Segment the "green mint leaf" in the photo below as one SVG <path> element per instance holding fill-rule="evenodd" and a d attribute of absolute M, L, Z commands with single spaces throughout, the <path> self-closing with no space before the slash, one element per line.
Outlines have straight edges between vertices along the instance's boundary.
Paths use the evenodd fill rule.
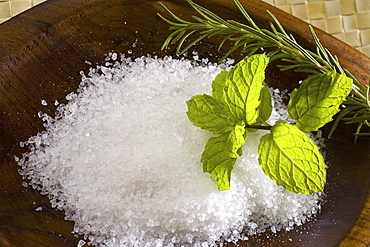
<path fill-rule="evenodd" d="M 291 95 L 288 105 L 288 112 L 290 117 L 297 120 L 296 124 L 298 128 L 305 132 L 316 131 L 325 124 L 333 120 L 332 117 L 340 111 L 339 107 L 344 101 L 351 91 L 352 85 L 352 79 L 342 74 L 331 72 L 323 74 L 319 74 L 306 78 L 298 89 L 294 89 Z"/>
<path fill-rule="evenodd" d="M 216 99 L 209 95 L 204 94 L 202 95 L 197 95 L 193 96 L 190 100 L 186 102 L 188 107 L 187 115 L 190 121 L 196 126 L 209 131 L 217 135 L 228 131 L 234 127 L 233 117 L 230 112 L 225 102 L 220 100 Z"/>
<path fill-rule="evenodd" d="M 229 72 L 227 71 L 221 71 L 215 78 L 212 82 L 212 97 L 217 98 L 215 99 L 223 100 L 224 91 L 225 87 L 226 81 L 228 77 Z"/>
<path fill-rule="evenodd" d="M 229 135 L 227 140 L 227 144 L 229 149 L 229 156 L 233 158 L 237 158 L 241 155 L 239 155 L 240 151 L 239 150 L 245 142 L 246 135 L 245 137 L 246 132 L 245 128 L 243 124 L 238 124 L 232 129 Z"/>
<path fill-rule="evenodd" d="M 272 106 L 272 99 L 269 87 L 265 85 L 262 89 L 261 91 L 260 98 L 260 102 L 261 102 L 258 108 L 257 109 L 259 113 L 259 117 L 257 120 L 256 124 L 262 124 L 262 122 L 261 120 L 265 121 L 268 120 L 271 115 L 273 107 Z"/>
<path fill-rule="evenodd" d="M 260 97 L 261 91 L 264 85 L 265 71 L 269 60 L 267 56 L 263 54 L 256 54 L 258 55 L 253 55 L 242 60 L 228 73 L 228 77 L 225 83 L 224 101 L 228 104 L 231 113 L 239 120 L 241 120 L 248 124 L 253 124 L 256 122 L 259 113 L 257 109 L 260 104 Z"/>
<path fill-rule="evenodd" d="M 260 96 L 260 102 L 261 102 L 258 108 L 257 109 L 259 113 L 259 115 L 254 125 L 261 125 L 265 123 L 269 118 L 271 116 L 272 110 L 272 99 L 270 91 L 270 90 L 266 85 L 262 88 Z M 251 128 L 247 128 L 248 132 L 256 132 L 258 129 Z"/>
<path fill-rule="evenodd" d="M 216 181 L 219 190 L 229 190 L 230 186 L 231 172 L 235 163 L 236 159 L 231 157 L 230 156 L 230 152 L 227 145 L 230 133 L 231 132 L 226 132 L 219 136 L 210 138 L 205 147 L 205 149 L 202 155 L 201 160 L 203 164 L 203 171 L 211 174 L 213 179 Z"/>
<path fill-rule="evenodd" d="M 295 126 L 280 120 L 271 128 L 271 133 L 267 134 L 262 137 L 258 148 L 259 160 L 259 164 L 267 176 L 290 192 L 308 194 L 323 191 L 324 185 L 326 181 L 326 166 L 317 146 L 305 133 L 301 131 Z"/>

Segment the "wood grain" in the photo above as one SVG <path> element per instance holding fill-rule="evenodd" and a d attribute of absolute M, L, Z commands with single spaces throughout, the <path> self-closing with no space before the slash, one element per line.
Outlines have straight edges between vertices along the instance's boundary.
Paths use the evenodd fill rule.
<path fill-rule="evenodd" d="M 87 71 L 90 66 L 84 61 L 89 61 L 94 65 L 104 62 L 104 55 L 111 51 L 137 57 L 148 54 L 161 56 L 174 53 L 175 46 L 165 51 L 160 51 L 160 46 L 169 33 L 168 26 L 157 17 L 156 12 L 166 15 L 156 0 L 50 0 L 0 25 L 0 160 L 0 241 L 0 246 L 76 246 L 79 239 L 72 234 L 74 223 L 63 220 L 63 212 L 52 209 L 47 198 L 31 188 L 22 186 L 22 179 L 18 173 L 18 168 L 13 156 L 20 156 L 24 149 L 19 148 L 18 143 L 44 129 L 42 123 L 37 115 L 40 110 L 51 115 L 57 110 L 52 103 L 56 100 L 66 104 L 65 95 L 77 89 L 80 79 L 80 71 Z M 327 193 L 327 200 L 315 220 L 300 227 L 293 231 L 276 235 L 268 232 L 251 238 L 247 241 L 241 243 L 242 246 L 355 246 L 368 245 L 370 232 L 369 225 L 370 216 L 369 209 L 369 139 L 361 139 L 357 145 L 353 145 L 349 126 L 341 126 L 340 131 L 328 142 L 327 159 L 329 163 Z M 297 40 L 311 49 L 313 45 L 307 25 L 297 19 L 258 0 L 241 1 L 251 15 L 259 25 L 267 26 L 270 19 L 266 13 L 267 8 L 276 15 L 289 32 L 293 33 Z M 318 35 L 323 43 L 332 53 L 337 55 L 342 64 L 364 83 L 368 81 L 370 70 L 370 59 L 359 52 L 329 35 L 318 30 Z M 242 21 L 243 17 L 238 12 L 231 0 L 199 0 L 198 3 L 209 8 L 224 18 Z M 291 90 L 302 76 L 291 72 L 281 73 L 271 65 L 267 77 L 270 85 Z M 184 0 L 161 1 L 174 12 L 182 14 L 183 18 L 188 18 L 194 13 Z M 217 58 L 222 54 L 214 49 L 218 39 L 211 39 L 193 48 L 203 56 Z M 51 99 L 47 107 L 40 104 L 43 99 Z M 234 59 L 241 59 L 241 54 L 233 54 Z M 37 207 L 42 207 L 42 211 L 35 211 Z"/>

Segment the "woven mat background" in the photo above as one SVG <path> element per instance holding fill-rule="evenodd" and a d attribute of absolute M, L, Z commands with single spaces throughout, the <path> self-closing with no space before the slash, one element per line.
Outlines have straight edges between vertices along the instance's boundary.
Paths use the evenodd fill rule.
<path fill-rule="evenodd" d="M 319 28 L 329 33 L 356 48 L 370 57 L 370 0 L 263 0 Z M 0 23 L 7 20 L 16 15 L 46 0 L 0 0 Z"/>
<path fill-rule="evenodd" d="M 0 23 L 1 23 L 22 12 L 42 2 L 47 1 L 45 0 L 0 0 Z"/>
<path fill-rule="evenodd" d="M 263 0 L 323 30 L 356 48 L 370 57 L 370 0 Z"/>

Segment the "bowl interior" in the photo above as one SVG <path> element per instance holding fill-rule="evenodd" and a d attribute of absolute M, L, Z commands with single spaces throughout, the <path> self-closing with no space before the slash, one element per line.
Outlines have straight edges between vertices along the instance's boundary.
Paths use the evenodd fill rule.
<path fill-rule="evenodd" d="M 11 20 L 0 25 L 0 64 L 2 73 L 0 75 L 0 118 L 2 122 L 0 129 L 1 164 L 0 191 L 0 245 L 9 246 L 76 246 L 79 239 L 72 234 L 73 222 L 63 220 L 63 212 L 52 209 L 48 199 L 29 187 L 22 187 L 22 179 L 18 172 L 18 167 L 14 160 L 14 155 L 20 156 L 26 150 L 19 147 L 18 143 L 43 130 L 43 124 L 37 113 L 41 110 L 53 116 L 57 108 L 52 104 L 41 107 L 41 100 L 46 99 L 66 103 L 65 95 L 76 90 L 80 81 L 80 71 L 87 72 L 90 67 L 104 62 L 105 55 L 111 52 L 122 53 L 129 57 L 174 55 L 175 46 L 160 52 L 161 45 L 170 32 L 167 25 L 158 18 L 156 12 L 166 15 L 156 0 L 109 0 L 68 0 L 62 1 L 50 0 Z M 270 244 L 274 246 L 337 246 L 353 227 L 360 214 L 368 197 L 369 185 L 369 142 L 365 137 L 355 145 L 350 134 L 352 129 L 342 125 L 332 139 L 327 142 L 326 154 L 328 166 L 327 201 L 314 220 L 286 233 L 273 234 L 268 232 L 251 238 L 247 241 L 241 243 L 242 246 L 264 246 Z M 269 9 L 304 46 L 312 47 L 307 25 L 288 15 L 260 1 L 241 1 L 258 24 L 267 26 L 269 18 L 264 10 Z M 343 65 L 363 81 L 369 76 L 369 59 L 358 52 L 330 36 L 318 31 L 323 44 L 339 57 Z M 291 90 L 303 76 L 291 72 L 281 73 L 273 66 L 269 66 L 267 81 L 270 86 Z M 242 21 L 242 17 L 231 1 L 214 0 L 211 6 L 206 0 L 196 1 L 201 5 L 206 6 L 224 18 Z M 217 51 L 217 38 L 208 40 L 192 48 L 202 56 L 217 60 L 223 51 Z M 194 13 L 185 1 L 168 1 L 162 1 L 170 9 L 186 18 Z M 237 60 L 242 58 L 241 54 L 236 53 L 231 56 Z M 37 212 L 34 208 L 42 206 L 44 210 Z"/>

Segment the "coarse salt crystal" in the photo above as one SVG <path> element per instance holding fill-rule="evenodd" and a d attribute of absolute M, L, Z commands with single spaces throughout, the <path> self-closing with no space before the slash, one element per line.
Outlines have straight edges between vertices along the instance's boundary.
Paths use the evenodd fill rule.
<path fill-rule="evenodd" d="M 85 245 L 86 242 L 83 240 L 79 240 L 77 247 L 81 247 Z"/>

